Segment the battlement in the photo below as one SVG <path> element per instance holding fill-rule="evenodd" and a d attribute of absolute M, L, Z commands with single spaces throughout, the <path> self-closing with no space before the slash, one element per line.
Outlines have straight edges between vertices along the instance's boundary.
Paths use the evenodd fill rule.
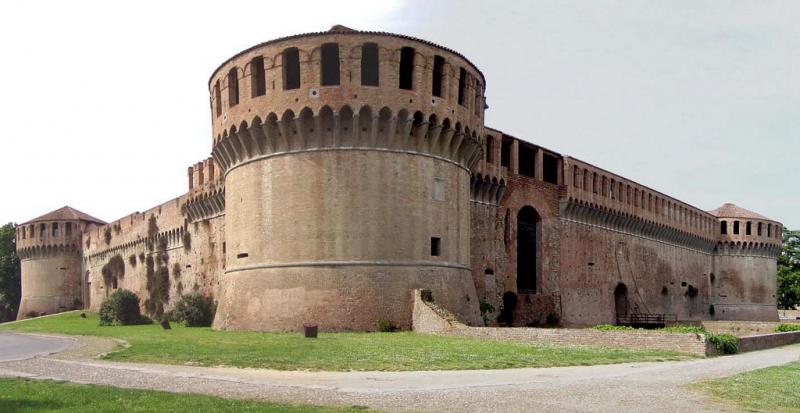
<path fill-rule="evenodd" d="M 224 132 L 212 151 L 212 156 L 226 174 L 233 167 L 258 159 L 297 152 L 328 150 L 357 150 L 372 149 L 384 151 L 414 153 L 439 158 L 458 164 L 470 170 L 482 156 L 483 151 L 478 132 L 446 118 L 440 121 L 436 114 L 425 115 L 418 111 L 411 115 L 405 108 L 395 115 L 387 106 L 376 113 L 370 106 L 362 106 L 356 114 L 347 104 L 335 112 L 328 106 L 323 107 L 315 114 L 308 106 L 302 109 L 297 118 L 292 110 L 286 110 L 280 118 L 274 113 L 270 113 L 264 122 L 257 116 L 248 123 L 243 121 L 239 128 L 234 127 Z"/>
<path fill-rule="evenodd" d="M 188 192 L 191 197 L 200 192 L 213 191 L 224 184 L 222 175 L 218 172 L 219 168 L 213 159 L 210 157 L 189 167 L 187 171 L 188 179 Z"/>
<path fill-rule="evenodd" d="M 241 124 L 252 125 L 254 118 L 266 121 L 274 111 L 282 120 L 288 112 L 301 118 L 305 108 L 316 114 L 322 113 L 325 106 L 336 109 L 347 107 L 359 112 L 364 105 L 378 113 L 386 111 L 391 114 L 420 112 L 468 129 L 482 136 L 485 80 L 479 70 L 460 54 L 429 42 L 405 36 L 374 32 L 362 32 L 336 27 L 330 31 L 293 36 L 264 43 L 242 52 L 222 64 L 212 75 L 209 85 L 213 124 L 214 143 L 218 143 L 233 130 L 242 130 Z"/>

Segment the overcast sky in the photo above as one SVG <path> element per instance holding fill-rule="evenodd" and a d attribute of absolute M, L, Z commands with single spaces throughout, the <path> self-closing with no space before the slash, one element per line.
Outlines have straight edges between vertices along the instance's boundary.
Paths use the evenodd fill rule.
<path fill-rule="evenodd" d="M 481 1 L 329 1 L 185 2 L 143 1 L 129 2 L 23 1 L 0 3 L 0 78 L 0 120 L 3 126 L 0 171 L 7 182 L 0 206 L 0 221 L 21 222 L 67 204 L 109 222 L 171 199 L 187 191 L 186 167 L 210 155 L 211 141 L 207 80 L 219 63 L 243 49 L 268 39 L 301 32 L 326 30 L 335 23 L 358 29 L 396 32 L 426 39 L 464 53 L 487 77 L 487 125 L 522 139 L 585 160 L 706 210 L 730 201 L 800 229 L 800 176 L 800 2 L 794 1 Z"/>

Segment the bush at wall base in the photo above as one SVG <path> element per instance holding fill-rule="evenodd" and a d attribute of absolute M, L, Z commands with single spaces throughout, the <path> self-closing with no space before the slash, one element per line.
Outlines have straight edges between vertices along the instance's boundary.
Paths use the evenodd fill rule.
<path fill-rule="evenodd" d="M 121 325 L 147 324 L 153 322 L 140 314 L 140 302 L 138 296 L 134 293 L 125 289 L 119 289 L 115 291 L 102 303 L 99 314 L 100 320 L 100 325 L 112 325 L 116 324 Z"/>
<path fill-rule="evenodd" d="M 733 335 L 725 333 L 719 334 L 709 334 L 707 337 L 708 341 L 712 343 L 715 347 L 718 353 L 723 354 L 736 354 L 738 351 L 738 338 Z"/>
<path fill-rule="evenodd" d="M 183 295 L 176 305 L 172 313 L 172 317 L 174 321 L 182 322 L 188 327 L 206 327 L 212 324 L 216 310 L 216 305 L 211 297 L 207 297 L 197 292 L 193 292 L 189 294 Z"/>

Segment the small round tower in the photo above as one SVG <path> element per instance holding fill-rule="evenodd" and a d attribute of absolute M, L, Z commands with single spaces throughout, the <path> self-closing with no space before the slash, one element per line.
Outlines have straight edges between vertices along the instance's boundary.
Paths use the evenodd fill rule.
<path fill-rule="evenodd" d="M 50 314 L 84 307 L 86 294 L 81 275 L 82 267 L 82 234 L 88 227 L 105 223 L 99 220 L 72 208 L 66 206 L 52 212 L 17 226 L 17 253 L 21 261 L 21 279 L 22 295 L 17 319 L 26 318 L 30 315 Z"/>
<path fill-rule="evenodd" d="M 782 225 L 776 221 L 730 203 L 727 203 L 710 213 L 718 218 L 717 244 L 715 251 L 713 272 L 710 276 L 710 302 L 712 306 L 714 318 L 725 320 L 777 320 L 776 291 L 777 258 L 780 254 L 782 242 Z"/>
<path fill-rule="evenodd" d="M 225 177 L 226 270 L 223 277 L 215 328 L 225 329 L 268 330 L 298 330 L 307 322 L 326 330 L 376 330 L 381 319 L 403 328 L 410 328 L 413 288 L 429 288 L 436 300 L 471 324 L 479 321 L 478 302 L 470 274 L 470 170 L 481 157 L 485 81 L 480 71 L 461 54 L 426 41 L 382 32 L 360 32 L 336 25 L 331 31 L 290 36 L 260 44 L 231 57 L 216 70 L 209 81 L 213 127 L 213 156 Z"/>

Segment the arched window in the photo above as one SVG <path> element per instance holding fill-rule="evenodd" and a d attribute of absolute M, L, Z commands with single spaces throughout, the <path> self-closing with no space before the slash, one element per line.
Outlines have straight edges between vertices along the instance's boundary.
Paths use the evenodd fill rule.
<path fill-rule="evenodd" d="M 320 84 L 323 86 L 332 86 L 340 84 L 340 71 L 339 48 L 338 43 L 324 43 L 321 48 L 321 77 Z"/>
<path fill-rule="evenodd" d="M 299 49 L 295 48 L 289 48 L 284 50 L 282 54 L 283 60 L 282 70 L 283 78 L 283 90 L 299 89 L 300 85 Z"/>
<path fill-rule="evenodd" d="M 361 66 L 361 84 L 364 86 L 379 86 L 379 51 L 377 43 L 365 43 L 362 45 Z"/>
<path fill-rule="evenodd" d="M 265 70 L 263 57 L 258 56 L 252 59 L 250 63 L 251 79 L 251 97 L 258 97 L 266 94 Z"/>
<path fill-rule="evenodd" d="M 65 236 L 67 237 L 71 237 L 72 233 L 72 223 L 68 222 L 65 225 Z"/>
<path fill-rule="evenodd" d="M 772 237 L 772 224 L 768 224 L 767 227 L 767 235 L 768 237 Z"/>
<path fill-rule="evenodd" d="M 740 232 L 740 221 L 736 220 L 733 224 L 733 233 L 734 235 L 738 235 Z"/>
<path fill-rule="evenodd" d="M 58 237 L 59 235 L 59 224 L 57 223 L 53 223 L 52 226 L 52 236 L 54 237 Z"/>
<path fill-rule="evenodd" d="M 518 292 L 526 292 L 535 293 L 537 289 L 539 245 L 540 233 L 540 216 L 532 206 L 525 206 L 519 212 L 517 216 L 517 288 Z"/>
<path fill-rule="evenodd" d="M 599 187 L 598 176 L 596 172 L 593 173 L 592 182 L 592 192 L 596 194 L 598 193 L 599 189 Z"/>
<path fill-rule="evenodd" d="M 758 237 L 763 236 L 763 223 L 761 222 L 760 221 L 757 225 L 757 235 L 760 236 Z"/>
<path fill-rule="evenodd" d="M 399 70 L 399 88 L 409 90 L 413 90 L 413 77 L 415 53 L 415 49 L 410 47 L 402 47 L 401 52 Z"/>
<path fill-rule="evenodd" d="M 228 76 L 228 93 L 229 107 L 233 107 L 239 103 L 239 96 L 238 73 L 238 68 L 234 67 L 229 71 Z"/>
<path fill-rule="evenodd" d="M 434 56 L 434 61 L 432 77 L 432 92 L 433 96 L 441 97 L 443 93 L 444 73 L 445 59 L 438 55 Z"/>
<path fill-rule="evenodd" d="M 752 235 L 752 221 L 747 221 L 746 223 L 746 227 L 745 234 L 749 236 L 750 235 Z"/>
<path fill-rule="evenodd" d="M 727 227 L 727 221 L 723 221 L 725 220 L 721 221 L 720 233 L 723 235 L 727 235 L 728 232 Z"/>

